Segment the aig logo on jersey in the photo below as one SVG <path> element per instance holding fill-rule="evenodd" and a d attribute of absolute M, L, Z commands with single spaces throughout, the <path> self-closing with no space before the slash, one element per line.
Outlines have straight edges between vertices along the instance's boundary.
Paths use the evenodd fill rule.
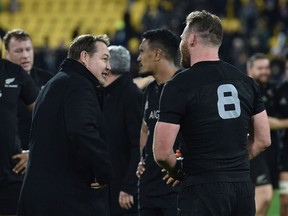
<path fill-rule="evenodd" d="M 159 110 L 153 110 L 150 112 L 149 119 L 157 119 L 158 121 L 159 117 Z"/>
<path fill-rule="evenodd" d="M 4 87 L 9 88 L 16 88 L 19 86 L 16 84 L 12 84 L 15 80 L 15 78 L 9 78 L 5 80 L 5 83 Z"/>
<path fill-rule="evenodd" d="M 2 97 L 2 93 L 0 89 L 0 99 Z"/>

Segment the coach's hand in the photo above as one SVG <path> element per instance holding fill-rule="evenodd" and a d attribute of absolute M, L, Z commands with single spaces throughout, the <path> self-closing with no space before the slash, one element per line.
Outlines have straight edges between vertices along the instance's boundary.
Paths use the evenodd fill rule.
<path fill-rule="evenodd" d="M 136 173 L 137 177 L 140 178 L 140 176 L 144 173 L 145 169 L 145 163 L 143 159 L 142 158 L 138 164 L 138 165 Z"/>
<path fill-rule="evenodd" d="M 127 209 L 127 210 L 131 208 L 134 203 L 134 199 L 133 196 L 125 192 L 121 191 L 120 190 L 119 197 L 119 203 L 121 207 L 121 208 L 126 209 Z"/>
<path fill-rule="evenodd" d="M 27 165 L 29 157 L 29 151 L 23 151 L 19 154 L 17 154 L 12 157 L 13 160 L 18 160 L 16 159 L 20 160 L 18 162 L 13 169 L 13 172 L 18 173 L 24 174 L 26 170 Z"/>

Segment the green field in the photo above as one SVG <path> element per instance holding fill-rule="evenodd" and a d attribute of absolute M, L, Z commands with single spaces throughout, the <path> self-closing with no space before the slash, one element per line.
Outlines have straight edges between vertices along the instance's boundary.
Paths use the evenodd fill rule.
<path fill-rule="evenodd" d="M 280 214 L 279 212 L 280 208 L 279 199 L 279 195 L 278 191 L 276 191 L 273 198 L 269 211 L 268 216 L 279 216 Z"/>

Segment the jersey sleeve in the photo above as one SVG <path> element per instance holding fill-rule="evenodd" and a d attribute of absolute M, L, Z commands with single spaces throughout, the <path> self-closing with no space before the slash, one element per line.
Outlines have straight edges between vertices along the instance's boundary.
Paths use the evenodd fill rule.
<path fill-rule="evenodd" d="M 163 89 L 160 99 L 160 103 L 159 108 L 160 106 L 160 112 L 159 121 L 162 122 L 170 123 L 175 124 L 180 124 L 181 119 L 182 117 L 185 113 L 187 100 L 185 95 L 182 89 L 178 86 L 176 81 L 173 79 L 166 83 Z"/>
<path fill-rule="evenodd" d="M 253 81 L 252 84 L 254 91 L 255 95 L 253 111 L 252 112 L 252 116 L 257 114 L 265 110 L 265 106 L 261 96 L 260 88 L 259 87 L 256 83 L 257 82 Z"/>
<path fill-rule="evenodd" d="M 36 99 L 39 92 L 39 90 L 33 80 L 26 72 L 21 69 L 22 70 L 19 70 L 21 74 L 22 84 L 21 94 L 21 98 L 26 105 L 29 105 L 33 103 Z"/>

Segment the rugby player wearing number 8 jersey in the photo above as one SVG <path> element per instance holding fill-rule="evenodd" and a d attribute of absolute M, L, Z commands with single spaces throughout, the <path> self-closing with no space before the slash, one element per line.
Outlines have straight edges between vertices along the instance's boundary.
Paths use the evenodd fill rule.
<path fill-rule="evenodd" d="M 255 215 L 254 189 L 250 179 L 249 170 L 249 159 L 254 157 L 270 145 L 270 137 L 268 119 L 260 94 L 259 88 L 253 80 L 231 65 L 219 59 L 218 53 L 222 40 L 223 33 L 220 18 L 205 11 L 196 11 L 189 14 L 186 20 L 186 26 L 181 36 L 180 48 L 181 52 L 181 65 L 188 69 L 178 74 L 165 84 L 160 101 L 160 116 L 155 128 L 155 134 L 153 148 L 155 158 L 159 165 L 167 170 L 171 177 L 177 178 L 182 177 L 182 188 L 178 200 L 178 216 L 202 216 L 217 215 L 250 216 Z M 184 153 L 183 168 L 177 163 L 173 150 L 174 141 L 179 130 L 181 131 L 186 148 Z"/>

